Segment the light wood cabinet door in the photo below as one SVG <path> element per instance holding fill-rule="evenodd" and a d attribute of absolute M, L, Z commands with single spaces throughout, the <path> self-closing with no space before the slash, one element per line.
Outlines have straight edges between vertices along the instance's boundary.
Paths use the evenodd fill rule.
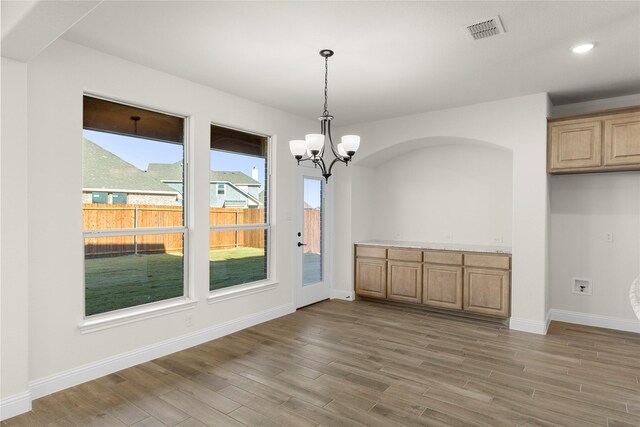
<path fill-rule="evenodd" d="M 607 166 L 617 166 L 640 165 L 640 113 L 635 113 L 605 120 L 604 123 L 604 145 L 605 149 L 604 164 Z"/>
<path fill-rule="evenodd" d="M 455 309 L 461 310 L 463 305 L 463 271 L 462 267 L 429 264 L 425 264 L 423 278 L 423 304 L 436 307 Z"/>
<path fill-rule="evenodd" d="M 509 317 L 510 295 L 510 271 L 475 268 L 465 268 L 464 273 L 464 281 L 463 298 L 464 302 L 463 309 L 466 311 L 481 314 L 503 317 Z"/>
<path fill-rule="evenodd" d="M 556 171 L 566 169 L 575 169 L 599 167 L 602 163 L 602 125 L 600 120 L 585 121 L 580 121 L 558 124 L 554 124 L 550 126 L 549 163 L 549 171 Z"/>
<path fill-rule="evenodd" d="M 382 298 L 386 298 L 386 280 L 387 276 L 386 271 L 386 260 L 382 259 L 356 258 L 356 290 L 357 294 L 368 297 Z"/>
<path fill-rule="evenodd" d="M 387 284 L 387 299 L 392 300 L 418 303 L 422 303 L 422 264 L 409 262 L 395 261 L 388 261 Z"/>

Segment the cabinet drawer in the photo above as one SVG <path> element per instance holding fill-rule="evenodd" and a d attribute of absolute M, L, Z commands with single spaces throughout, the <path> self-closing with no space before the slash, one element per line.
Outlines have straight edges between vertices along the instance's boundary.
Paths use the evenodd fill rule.
<path fill-rule="evenodd" d="M 510 257 L 505 255 L 474 254 L 465 254 L 464 264 L 465 266 L 474 267 L 492 268 L 508 270 L 510 269 Z"/>
<path fill-rule="evenodd" d="M 429 263 L 438 264 L 459 265 L 463 265 L 463 254 L 461 253 L 442 251 L 424 251 L 424 262 Z"/>
<path fill-rule="evenodd" d="M 388 259 L 391 260 L 407 261 L 414 262 L 422 262 L 422 251 L 403 249 L 388 249 Z"/>
<path fill-rule="evenodd" d="M 356 246 L 356 257 L 382 258 L 386 258 L 387 249 L 382 247 L 374 247 L 360 246 Z"/>

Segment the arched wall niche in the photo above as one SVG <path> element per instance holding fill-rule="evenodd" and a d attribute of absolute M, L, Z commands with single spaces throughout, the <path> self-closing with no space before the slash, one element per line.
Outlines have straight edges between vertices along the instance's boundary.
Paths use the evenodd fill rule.
<path fill-rule="evenodd" d="M 354 172 L 357 176 L 366 168 L 367 179 L 356 180 L 352 191 L 359 193 L 368 191 L 371 195 L 371 206 L 363 209 L 360 205 L 353 207 L 357 217 L 369 216 L 371 221 L 369 239 L 511 246 L 513 198 L 513 161 L 512 150 L 493 143 L 465 138 L 447 137 L 430 137 L 407 141 L 377 152 L 361 160 Z"/>
<path fill-rule="evenodd" d="M 354 157 L 353 162 L 355 166 L 374 168 L 378 167 L 385 162 L 391 159 L 405 155 L 411 152 L 432 147 L 456 145 L 476 146 L 489 148 L 501 151 L 513 152 L 512 147 L 492 142 L 476 139 L 454 136 L 428 136 L 395 143 L 391 145 L 381 148 L 375 152 L 363 153 L 359 153 Z"/>
<path fill-rule="evenodd" d="M 511 328 L 544 334 L 547 326 L 548 290 L 548 230 L 549 210 L 548 177 L 546 173 L 546 122 L 551 106 L 547 94 L 541 93 L 531 95 L 377 121 L 346 126 L 335 129 L 334 135 L 357 134 L 363 139 L 360 149 L 349 167 L 337 168 L 333 177 L 334 211 L 334 269 L 332 285 L 336 296 L 353 297 L 353 244 L 374 238 L 377 228 L 382 226 L 373 221 L 378 193 L 376 186 L 376 166 L 389 157 L 413 152 L 416 148 L 460 141 L 471 142 L 476 147 L 490 145 L 512 152 L 512 262 L 512 297 Z"/>

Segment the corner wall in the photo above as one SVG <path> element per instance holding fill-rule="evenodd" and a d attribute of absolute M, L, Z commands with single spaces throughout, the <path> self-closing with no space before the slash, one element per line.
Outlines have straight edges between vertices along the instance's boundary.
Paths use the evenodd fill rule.
<path fill-rule="evenodd" d="M 27 64 L 2 57 L 2 68 L 1 89 L 2 94 L 1 117 L 2 124 L 0 152 L 0 242 L 0 311 L 1 315 L 0 346 L 0 420 L 31 409 L 29 387 L 29 327 L 27 251 L 27 146 Z"/>
<path fill-rule="evenodd" d="M 293 311 L 294 272 L 289 262 L 294 256 L 295 163 L 290 156 L 287 142 L 317 126 L 314 122 L 59 39 L 28 64 L 28 76 L 25 65 L 2 58 L 2 384 L 2 403 L 17 408 L 12 399 L 18 393 L 22 403 L 47 394 L 146 360 L 179 350 Z M 79 327 L 83 320 L 84 259 L 81 216 L 82 163 L 82 96 L 86 92 L 189 117 L 191 180 L 190 195 L 196 203 L 189 213 L 191 254 L 189 275 L 197 304 L 188 310 L 193 326 L 186 325 L 185 312 L 174 312 L 82 334 Z M 276 262 L 275 283 L 261 292 L 209 301 L 209 127 L 212 122 L 272 136 L 272 254 Z M 17 414 L 3 410 L 2 419 Z M 18 412 L 29 409 L 23 405 Z"/>
<path fill-rule="evenodd" d="M 374 197 L 370 190 L 357 184 L 365 169 L 369 175 L 374 172 L 367 164 L 367 157 L 375 157 L 386 150 L 406 152 L 407 147 L 415 149 L 416 143 L 427 138 L 453 137 L 477 140 L 507 148 L 513 152 L 513 230 L 512 308 L 511 328 L 542 334 L 546 333 L 548 286 L 547 263 L 548 184 L 546 170 L 546 122 L 549 106 L 546 93 L 522 97 L 344 127 L 336 130 L 335 135 L 355 133 L 362 136 L 362 144 L 354 162 L 354 166 L 365 166 L 360 169 L 353 167 L 340 171 L 336 178 L 336 193 L 342 197 L 336 199 L 336 234 L 341 237 L 336 243 L 334 286 L 349 291 L 353 290 L 353 242 L 374 237 L 371 232 L 361 233 L 354 230 L 371 229 L 371 218 L 376 214 L 352 195 L 364 193 L 360 198 Z M 354 221 L 365 223 L 355 227 Z"/>

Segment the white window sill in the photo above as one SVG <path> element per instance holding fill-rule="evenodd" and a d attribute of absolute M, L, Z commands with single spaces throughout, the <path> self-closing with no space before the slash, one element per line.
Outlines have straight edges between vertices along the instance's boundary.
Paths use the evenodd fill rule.
<path fill-rule="evenodd" d="M 146 305 L 142 307 L 136 307 L 129 309 L 120 310 L 116 313 L 107 313 L 103 315 L 96 315 L 84 320 L 79 326 L 79 329 L 82 334 L 94 332 L 160 316 L 172 313 L 188 310 L 194 308 L 198 301 L 193 299 L 181 298 L 181 299 Z"/>
<path fill-rule="evenodd" d="M 276 288 L 280 284 L 276 281 L 265 281 L 263 282 L 253 283 L 245 285 L 239 285 L 212 291 L 207 299 L 209 304 L 212 304 L 257 293 L 267 291 Z"/>

